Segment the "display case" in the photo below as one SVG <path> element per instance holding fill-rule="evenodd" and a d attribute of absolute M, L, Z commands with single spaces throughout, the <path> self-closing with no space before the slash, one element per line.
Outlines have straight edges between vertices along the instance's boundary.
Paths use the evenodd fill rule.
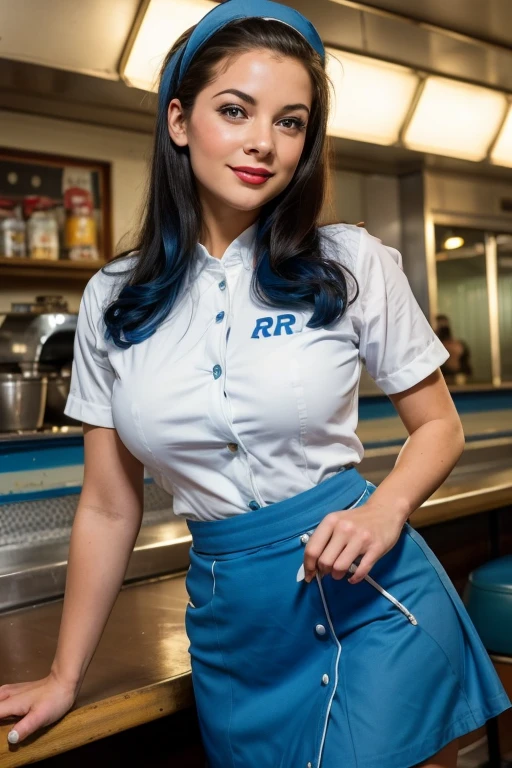
<path fill-rule="evenodd" d="M 112 251 L 110 164 L 106 162 L 0 148 L 0 276 L 3 281 L 11 276 L 55 280 L 67 279 L 83 281 L 87 279 L 103 264 L 110 260 Z"/>

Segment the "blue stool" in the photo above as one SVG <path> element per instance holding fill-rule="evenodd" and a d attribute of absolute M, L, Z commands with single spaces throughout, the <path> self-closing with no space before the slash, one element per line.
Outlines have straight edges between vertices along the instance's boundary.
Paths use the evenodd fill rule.
<path fill-rule="evenodd" d="M 486 649 L 493 660 L 512 664 L 512 554 L 488 561 L 470 573 L 463 597 L 466 608 L 479 634 Z M 486 726 L 488 743 L 490 768 L 502 768 L 499 738 L 498 717 L 488 720 Z"/>

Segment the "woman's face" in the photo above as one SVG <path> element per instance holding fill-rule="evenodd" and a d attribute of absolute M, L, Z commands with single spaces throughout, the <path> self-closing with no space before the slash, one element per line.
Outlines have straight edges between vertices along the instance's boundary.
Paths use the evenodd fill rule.
<path fill-rule="evenodd" d="M 277 58 L 271 51 L 261 49 L 242 54 L 231 61 L 230 65 L 199 93 L 188 121 L 184 121 L 179 100 L 174 98 L 169 105 L 169 131 L 172 139 L 180 146 L 188 145 L 191 164 L 201 200 L 218 210 L 219 206 L 240 211 L 253 211 L 280 193 L 290 182 L 298 164 L 304 145 L 307 125 L 313 97 L 313 88 L 306 68 L 297 60 L 290 57 Z M 273 175 L 262 183 L 253 183 L 237 175 L 232 169 L 241 166 L 265 170 Z M 225 66 L 225 61 L 218 64 L 218 70 Z"/>

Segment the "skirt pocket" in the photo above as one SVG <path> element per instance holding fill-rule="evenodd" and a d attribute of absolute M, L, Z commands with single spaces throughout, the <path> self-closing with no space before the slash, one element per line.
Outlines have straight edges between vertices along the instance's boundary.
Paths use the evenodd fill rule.
<path fill-rule="evenodd" d="M 190 557 L 190 566 L 185 579 L 185 585 L 189 598 L 186 609 L 190 608 L 196 610 L 207 607 L 210 603 L 215 593 L 215 572 L 216 560 L 212 558 L 208 558 L 197 555 L 191 547 L 189 555 Z"/>
<path fill-rule="evenodd" d="M 379 583 L 374 580 L 371 576 L 368 575 L 363 578 L 366 581 L 378 590 L 381 594 L 398 608 L 407 618 L 413 625 L 419 624 L 413 614 L 399 601 L 389 592 L 382 587 Z M 349 568 L 349 570 L 352 574 L 356 572 L 357 567 L 354 563 Z"/>
<path fill-rule="evenodd" d="M 375 580 L 368 574 L 364 579 L 402 612 L 413 625 L 417 625 L 418 623 L 411 611 L 389 592 L 385 589 Z M 355 508 L 365 503 L 367 499 L 371 496 L 376 489 L 374 484 L 367 480 L 366 483 L 366 488 L 361 496 L 349 509 Z M 358 561 L 349 566 L 349 571 L 353 574 L 357 571 Z M 362 558 L 358 558 L 359 562 Z"/>

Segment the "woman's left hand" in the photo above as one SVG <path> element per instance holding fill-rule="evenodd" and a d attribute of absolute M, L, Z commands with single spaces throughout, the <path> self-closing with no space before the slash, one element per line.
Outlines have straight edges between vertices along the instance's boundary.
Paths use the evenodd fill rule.
<path fill-rule="evenodd" d="M 371 498 L 360 507 L 327 514 L 317 527 L 306 545 L 304 557 L 305 580 L 309 582 L 313 579 L 317 570 L 321 576 L 329 574 L 336 580 L 342 579 L 352 563 L 361 555 L 363 555 L 357 569 L 348 581 L 353 584 L 360 582 L 369 572 L 377 560 L 387 553 L 397 542 L 403 527 L 403 521 L 396 516 L 387 514 L 381 505 L 376 504 Z"/>

